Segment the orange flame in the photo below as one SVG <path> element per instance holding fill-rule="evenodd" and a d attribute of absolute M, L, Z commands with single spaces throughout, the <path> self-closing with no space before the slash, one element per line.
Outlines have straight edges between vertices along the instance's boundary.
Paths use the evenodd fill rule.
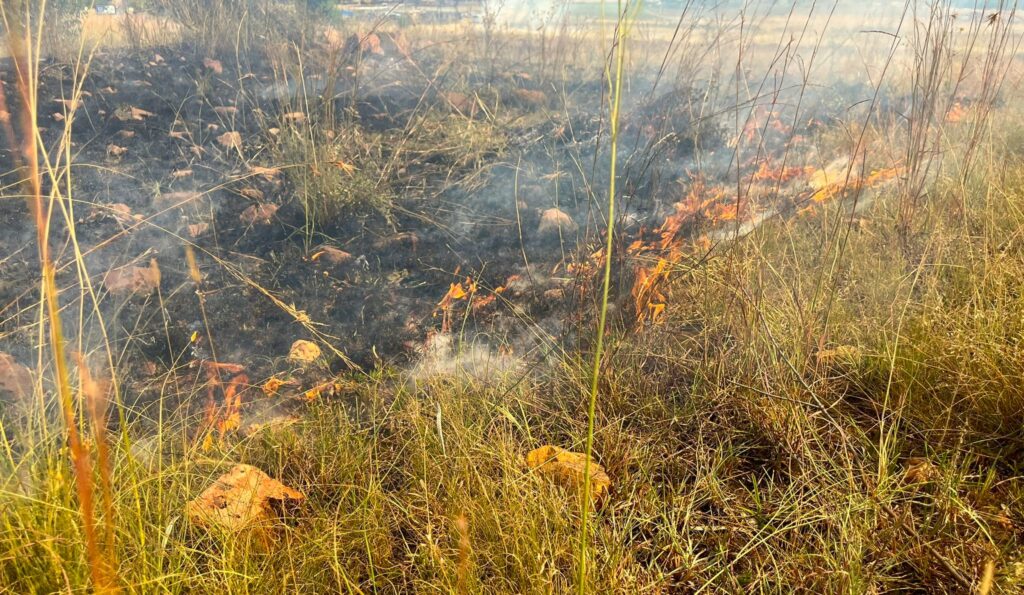
<path fill-rule="evenodd" d="M 451 327 L 451 311 L 456 302 L 470 298 L 476 294 L 478 287 L 476 282 L 469 277 L 467 277 L 464 282 L 455 283 L 451 283 L 449 289 L 439 303 L 435 309 L 434 316 L 436 317 L 440 312 L 442 315 L 442 332 L 448 332 Z"/>

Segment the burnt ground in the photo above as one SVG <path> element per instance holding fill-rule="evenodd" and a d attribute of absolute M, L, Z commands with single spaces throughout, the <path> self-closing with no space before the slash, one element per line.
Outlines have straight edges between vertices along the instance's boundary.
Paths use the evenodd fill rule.
<path fill-rule="evenodd" d="M 389 213 L 355 207 L 340 211 L 309 236 L 292 176 L 255 167 L 276 167 L 273 128 L 291 126 L 282 116 L 290 100 L 269 92 L 276 80 L 270 65 L 213 63 L 186 48 L 166 48 L 144 54 L 116 52 L 98 55 L 91 64 L 73 126 L 73 192 L 77 238 L 97 291 L 109 336 L 127 374 L 128 400 L 147 399 L 160 384 L 149 379 L 202 358 L 241 364 L 254 382 L 295 368 L 284 359 L 293 340 L 311 339 L 330 344 L 351 359 L 351 366 L 325 348 L 331 373 L 408 361 L 430 336 L 446 326 L 468 338 L 485 332 L 488 344 L 532 355 L 568 339 L 581 320 L 579 302 L 591 299 L 581 287 L 579 254 L 590 254 L 586 240 L 596 223 L 588 172 L 551 176 L 545 160 L 581 145 L 595 145 L 600 123 L 583 115 L 559 124 L 542 115 L 550 101 L 542 92 L 509 94 L 511 127 L 502 130 L 499 147 L 465 164 L 445 153 L 418 155 L 391 187 L 395 202 Z M 38 266 L 27 209 L 9 185 L 1 208 L 5 232 L 0 237 L 0 349 L 27 365 L 34 361 Z M 348 125 L 385 132 L 407 130 L 412 114 L 422 108 L 423 89 L 400 85 L 381 95 L 340 93 L 334 109 L 349 114 Z M 71 342 L 95 350 L 103 338 L 88 302 L 83 325 L 79 326 L 80 288 L 66 226 L 55 216 L 51 235 Z M 50 62 L 41 71 L 38 123 L 46 146 L 54 151 L 64 130 L 65 98 L 72 96 L 72 68 Z M 108 273 L 153 265 L 160 268 L 158 291 L 116 290 L 109 283 Z M 471 278 L 478 284 L 473 299 L 456 300 L 447 319 L 437 306 L 452 285 Z M 557 206 L 574 220 L 561 228 L 539 228 L 542 210 Z M 426 108 L 445 118 L 460 118 L 445 95 L 432 97 Z M 197 285 L 191 275 L 185 248 L 191 246 L 202 278 Z M 321 253 L 325 246 L 345 251 L 347 262 L 332 262 Z M 233 130 L 243 142 L 235 148 L 217 139 Z M 7 64 L 3 81 L 10 97 L 14 79 Z M 401 72 L 401 65 L 383 63 L 377 70 Z M 6 149 L 1 156 L 10 171 L 11 155 Z"/>
<path fill-rule="evenodd" d="M 594 254 L 601 244 L 602 208 L 608 149 L 604 145 L 601 85 L 581 74 L 578 83 L 559 88 L 518 71 L 491 79 L 423 80 L 432 58 L 400 52 L 352 58 L 329 85 L 313 62 L 300 85 L 266 61 L 212 60 L 186 46 L 143 52 L 108 52 L 92 60 L 74 116 L 72 187 L 77 239 L 102 302 L 99 309 L 125 377 L 127 402 L 150 402 L 168 369 L 197 376 L 195 363 L 213 360 L 241 365 L 251 382 L 297 374 L 286 356 L 294 340 L 319 341 L 327 360 L 314 374 L 298 374 L 307 384 L 331 375 L 415 360 L 433 335 L 443 331 L 528 360 L 579 347 L 580 328 L 592 329 Z M 658 225 L 674 212 L 692 185 L 687 175 L 698 139 L 704 156 L 729 167 L 731 153 L 714 121 L 691 122 L 692 91 L 670 89 L 633 100 L 623 123 L 624 155 L 617 260 L 638 256 L 626 248 L 639 239 L 656 245 Z M 9 172 L 0 214 L 6 231 L 0 239 L 0 350 L 27 365 L 35 360 L 38 266 L 27 210 L 16 194 L 16 172 Z M 349 167 L 340 161 L 312 164 L 284 138 L 332 139 L 357 162 L 325 192 L 343 194 L 368 178 L 389 178 L 361 191 L 368 202 L 387 202 L 386 210 L 356 202 L 320 218 L 311 234 L 301 203 L 301 180 L 322 177 L 322 168 Z M 71 342 L 94 351 L 104 340 L 90 303 L 82 304 L 73 251 L 60 216 L 54 216 L 51 237 Z M 59 146 L 74 78 L 71 66 L 48 62 L 41 70 L 38 124 L 50 152 Z M 634 265 L 617 267 L 614 325 L 634 321 L 629 291 Z M 110 282 L 150 275 L 159 267 L 158 287 L 117 287 Z M 439 308 L 454 283 L 466 291 L 473 282 L 476 292 Z M 679 233 L 692 236 L 701 225 L 700 212 L 686 219 Z M 8 98 L 14 95 L 10 64 L 2 72 Z M 339 124 L 327 127 L 319 115 L 327 105 Z M 194 254 L 199 283 L 189 265 L 187 250 Z M 556 225 L 541 219 L 557 207 Z M 293 119 L 299 105 L 309 120 Z M 334 99 L 317 96 L 328 86 Z"/>

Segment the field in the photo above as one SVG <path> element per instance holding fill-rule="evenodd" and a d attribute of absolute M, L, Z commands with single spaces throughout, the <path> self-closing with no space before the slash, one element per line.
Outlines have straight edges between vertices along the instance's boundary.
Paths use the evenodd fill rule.
<path fill-rule="evenodd" d="M 155 0 L 133 15 L 82 14 L 75 3 L 0 2 L 0 408 L 0 592 L 689 593 L 1024 592 L 1024 137 L 1022 28 L 1014 4 L 802 2 L 480 3 L 442 10 L 399 5 L 371 11 L 314 2 Z"/>

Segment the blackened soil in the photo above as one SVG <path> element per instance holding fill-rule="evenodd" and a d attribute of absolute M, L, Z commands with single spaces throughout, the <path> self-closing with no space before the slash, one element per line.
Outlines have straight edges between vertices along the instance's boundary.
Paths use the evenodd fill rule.
<path fill-rule="evenodd" d="M 213 68 L 192 50 L 167 47 L 157 52 L 101 54 L 91 63 L 71 135 L 73 209 L 77 241 L 100 299 L 103 323 L 124 368 L 146 375 L 206 358 L 241 364 L 254 382 L 289 368 L 285 357 L 293 340 L 314 339 L 329 343 L 361 367 L 406 360 L 446 319 L 437 306 L 452 284 L 472 278 L 479 287 L 473 299 L 458 302 L 447 317 L 454 330 L 471 334 L 485 329 L 493 343 L 516 344 L 526 324 L 541 329 L 545 341 L 565 335 L 582 292 L 570 265 L 577 260 L 578 242 L 598 220 L 572 181 L 546 181 L 540 172 L 518 185 L 510 165 L 475 163 L 435 180 L 427 172 L 414 188 L 400 190 L 391 216 L 356 209 L 327 222 L 312 239 L 303 231 L 304 215 L 287 175 L 261 175 L 253 166 L 270 167 L 268 128 L 283 126 L 281 115 L 287 108 L 264 92 L 275 83 L 270 66 L 250 63 L 241 69 L 226 61 Z M 33 229 L 21 193 L 11 151 L 0 154 L 5 172 L 4 199 L 0 204 L 0 349 L 30 365 L 36 338 L 39 269 Z M 66 316 L 65 326 L 73 342 L 94 350 L 101 340 L 99 319 L 83 296 L 67 227 L 56 214 L 50 234 Z M 68 65 L 46 64 L 41 76 L 38 122 L 47 150 L 54 156 L 61 147 L 66 99 L 73 96 L 74 72 Z M 127 266 L 150 266 L 153 261 L 161 272 L 158 290 L 131 294 L 109 293 L 103 279 L 109 270 Z M 406 104 L 376 96 L 360 101 L 352 113 L 376 129 L 402 126 L 407 119 Z M 562 196 L 559 206 L 577 220 L 578 229 L 542 236 L 538 230 L 540 214 Z M 335 264 L 316 256 L 325 245 L 351 253 L 349 262 Z M 245 209 L 268 205 L 278 208 L 271 216 L 246 222 Z M 540 138 L 528 150 L 541 155 L 559 141 Z M 227 132 L 238 132 L 242 146 L 226 146 L 218 139 Z M 1 72 L 9 98 L 14 87 L 10 63 Z M 195 282 L 185 250 L 192 250 L 202 280 Z M 333 372 L 350 367 L 325 348 Z M 509 133 L 525 137 L 552 127 L 534 124 L 532 129 Z M 461 183 L 460 174 L 478 181 L 483 167 L 486 184 Z"/>

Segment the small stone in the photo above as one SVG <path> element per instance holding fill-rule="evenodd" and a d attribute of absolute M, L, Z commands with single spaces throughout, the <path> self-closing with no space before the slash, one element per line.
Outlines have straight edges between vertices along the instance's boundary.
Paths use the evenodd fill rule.
<path fill-rule="evenodd" d="M 546 445 L 529 452 L 526 457 L 526 462 L 529 467 L 553 482 L 569 490 L 581 490 L 584 482 L 584 469 L 587 458 L 585 454 L 572 452 L 556 446 Z M 590 488 L 592 500 L 599 503 L 607 494 L 611 486 L 611 481 L 604 468 L 591 458 L 590 469 Z"/>
<path fill-rule="evenodd" d="M 279 208 L 277 204 L 268 203 L 259 205 L 253 205 L 244 210 L 239 217 L 242 223 L 247 225 L 264 224 L 269 224 Z"/>
<path fill-rule="evenodd" d="M 0 395 L 10 395 L 18 399 L 26 399 L 30 397 L 33 391 L 33 382 L 31 373 L 28 368 L 18 363 L 11 355 L 0 352 Z"/>
<path fill-rule="evenodd" d="M 541 235 L 551 235 L 556 236 L 560 233 L 575 233 L 579 227 L 569 215 L 557 208 L 550 208 L 542 212 L 540 222 L 538 226 L 538 233 Z"/>
<path fill-rule="evenodd" d="M 321 349 L 315 343 L 301 339 L 294 342 L 291 347 L 289 353 L 288 358 L 291 362 L 304 365 L 313 363 L 321 357 Z"/>
<path fill-rule="evenodd" d="M 207 232 L 209 228 L 209 224 L 205 222 L 198 222 L 200 223 L 190 224 L 186 227 L 191 238 L 197 238 Z"/>
<path fill-rule="evenodd" d="M 936 480 L 940 477 L 940 473 L 937 467 L 929 460 L 923 457 L 910 457 L 906 463 L 906 470 L 904 474 L 904 482 L 908 484 L 916 484 L 932 482 Z"/>
<path fill-rule="evenodd" d="M 109 271 L 104 277 L 103 283 L 105 287 L 112 295 L 129 295 L 134 294 L 147 295 L 153 292 L 160 286 L 160 271 L 155 258 L 150 260 L 150 266 L 146 267 L 132 266 L 127 266 Z"/>
<path fill-rule="evenodd" d="M 112 143 L 107 145 L 106 152 L 108 157 L 120 157 L 126 154 L 128 150 L 126 147 L 122 147 Z"/>
<path fill-rule="evenodd" d="M 533 108 L 539 108 L 545 106 L 548 102 L 547 96 L 543 91 L 537 90 L 517 89 L 512 92 L 515 99 L 522 107 Z"/>
<path fill-rule="evenodd" d="M 218 60 L 206 57 L 203 61 L 203 66 L 215 74 L 219 75 L 223 73 L 223 68 L 222 63 Z"/>

